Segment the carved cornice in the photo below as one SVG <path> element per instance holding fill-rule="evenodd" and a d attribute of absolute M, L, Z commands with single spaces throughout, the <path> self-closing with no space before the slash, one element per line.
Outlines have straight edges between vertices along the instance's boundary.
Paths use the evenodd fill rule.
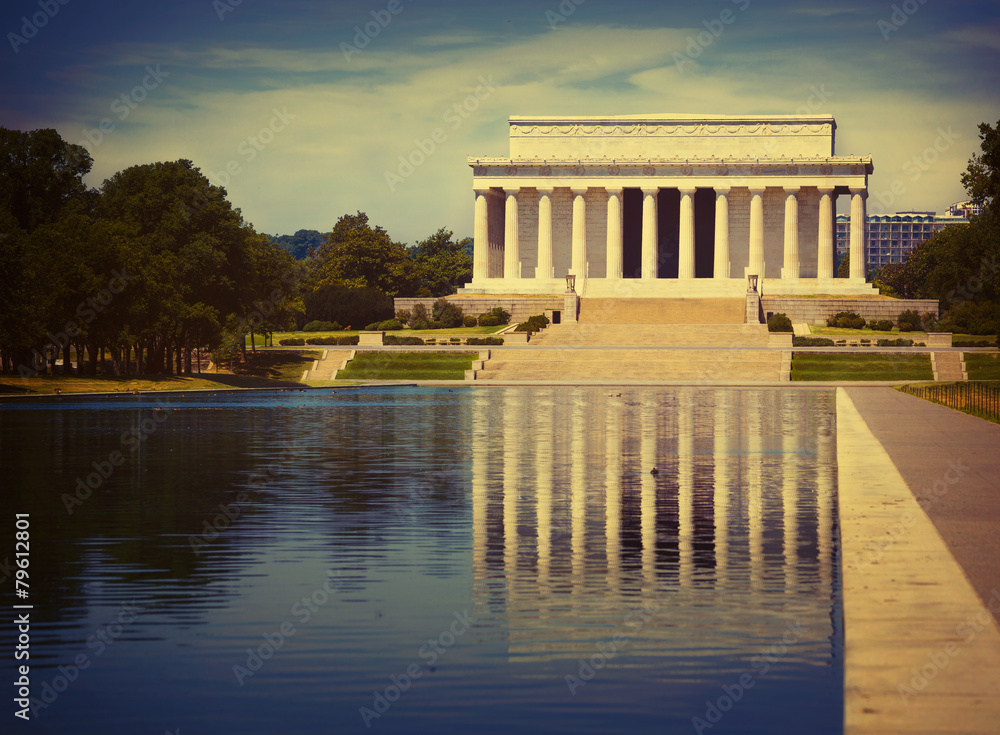
<path fill-rule="evenodd" d="M 873 173 L 873 163 L 870 157 L 783 158 L 667 159 L 653 159 L 635 158 L 554 160 L 495 157 L 467 158 L 475 177 L 542 177 L 565 178 L 630 177 L 750 177 L 773 176 L 797 177 L 834 176 L 860 176 Z"/>
<path fill-rule="evenodd" d="M 779 123 L 765 122 L 745 124 L 679 123 L 628 123 L 606 124 L 566 123 L 510 123 L 510 135 L 514 137 L 537 136 L 558 138 L 571 136 L 579 137 L 760 137 L 786 135 L 812 135 L 829 134 L 834 123 L 830 121 L 810 123 Z"/>

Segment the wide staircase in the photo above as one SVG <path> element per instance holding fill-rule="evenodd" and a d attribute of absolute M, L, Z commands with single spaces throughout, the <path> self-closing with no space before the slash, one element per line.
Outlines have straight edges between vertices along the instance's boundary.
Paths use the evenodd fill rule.
<path fill-rule="evenodd" d="M 968 380 L 962 352 L 952 351 L 945 352 L 936 352 L 932 353 L 932 364 L 934 372 L 934 379 L 938 381 L 964 381 Z"/>
<path fill-rule="evenodd" d="M 489 381 L 532 381 L 536 380 L 740 383 L 787 381 L 791 352 L 770 348 L 766 325 L 744 324 L 745 302 L 739 299 L 634 299 L 582 299 L 579 322 L 552 325 L 532 337 L 528 347 L 491 350 L 491 357 L 476 374 L 475 379 Z"/>
<path fill-rule="evenodd" d="M 315 361 L 309 369 L 305 371 L 302 380 L 335 380 L 338 371 L 344 367 L 346 363 L 354 358 L 356 351 L 350 348 L 324 350 L 324 356 L 319 360 Z"/>

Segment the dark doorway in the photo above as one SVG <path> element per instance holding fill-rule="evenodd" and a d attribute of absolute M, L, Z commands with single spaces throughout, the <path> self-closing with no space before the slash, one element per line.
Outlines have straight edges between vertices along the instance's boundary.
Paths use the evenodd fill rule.
<path fill-rule="evenodd" d="M 658 238 L 657 269 L 657 278 L 678 278 L 678 273 L 680 206 L 680 193 L 678 189 L 660 189 L 658 196 Z"/>
<path fill-rule="evenodd" d="M 715 205 L 716 194 L 713 189 L 697 189 L 694 198 L 695 220 L 695 275 L 699 278 L 712 278 L 714 274 Z"/>
<path fill-rule="evenodd" d="M 638 188 L 625 188 L 623 194 L 623 278 L 641 278 L 641 247 L 642 215 L 642 191 Z"/>

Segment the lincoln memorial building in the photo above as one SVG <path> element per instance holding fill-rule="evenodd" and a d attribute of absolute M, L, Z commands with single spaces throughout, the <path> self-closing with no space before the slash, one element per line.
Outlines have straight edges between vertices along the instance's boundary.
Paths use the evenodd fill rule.
<path fill-rule="evenodd" d="M 871 157 L 835 156 L 836 121 L 830 116 L 701 116 L 659 115 L 600 117 L 510 117 L 510 157 L 471 157 L 475 206 L 473 279 L 459 293 L 560 295 L 566 288 L 566 275 L 575 275 L 575 291 L 583 297 L 742 297 L 749 275 L 758 275 L 762 292 L 773 295 L 858 295 L 878 293 L 864 278 L 867 177 L 874 170 Z M 837 197 L 849 197 L 852 227 L 850 235 L 850 279 L 834 279 L 835 219 Z"/>

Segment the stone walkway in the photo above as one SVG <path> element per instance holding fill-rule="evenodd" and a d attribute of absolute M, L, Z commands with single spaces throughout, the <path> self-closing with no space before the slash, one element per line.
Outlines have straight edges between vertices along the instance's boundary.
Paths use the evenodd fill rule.
<path fill-rule="evenodd" d="M 1000 631 L 994 618 L 1000 610 L 1000 586 L 988 560 L 998 560 L 997 468 L 1000 463 L 1000 427 L 886 388 L 838 388 L 837 402 L 838 478 L 842 552 L 845 647 L 845 731 L 848 735 L 994 733 L 1000 729 Z"/>

